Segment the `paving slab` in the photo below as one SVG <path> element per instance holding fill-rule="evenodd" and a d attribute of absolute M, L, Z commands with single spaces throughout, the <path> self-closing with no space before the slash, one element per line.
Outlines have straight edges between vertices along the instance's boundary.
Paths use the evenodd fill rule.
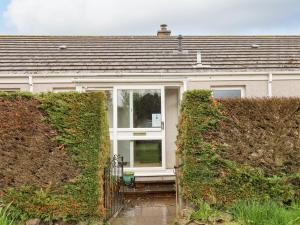
<path fill-rule="evenodd" d="M 112 225 L 170 225 L 174 222 L 176 214 L 176 208 L 175 195 L 171 194 L 167 195 L 147 195 L 136 197 L 132 197 L 126 200 L 126 204 L 125 207 L 116 218 L 114 218 L 111 222 Z"/>

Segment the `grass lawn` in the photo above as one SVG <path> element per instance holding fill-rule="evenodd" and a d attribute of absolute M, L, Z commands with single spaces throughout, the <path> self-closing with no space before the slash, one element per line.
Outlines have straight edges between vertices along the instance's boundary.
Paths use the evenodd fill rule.
<path fill-rule="evenodd" d="M 241 201 L 236 203 L 230 208 L 225 211 L 217 210 L 213 209 L 212 207 L 205 203 L 201 203 L 199 209 L 191 214 L 191 220 L 202 222 L 206 224 L 217 224 L 232 225 L 300 225 L 300 203 L 297 203 L 290 206 L 284 206 L 272 201 L 268 202 L 245 201 Z"/>
<path fill-rule="evenodd" d="M 0 205 L 0 225 L 12 225 L 13 223 L 13 219 L 11 218 L 12 216 L 9 211 L 9 206 L 7 206 L 5 207 Z"/>
<path fill-rule="evenodd" d="M 300 203 L 287 207 L 278 204 L 274 202 L 266 202 L 262 203 L 253 201 L 251 202 L 238 202 L 232 207 L 231 211 L 234 216 L 235 220 L 243 224 L 248 225 L 300 225 Z"/>

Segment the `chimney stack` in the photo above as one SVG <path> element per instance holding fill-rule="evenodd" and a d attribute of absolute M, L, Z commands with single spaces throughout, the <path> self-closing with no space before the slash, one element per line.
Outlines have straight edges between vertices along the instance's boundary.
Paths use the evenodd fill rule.
<path fill-rule="evenodd" d="M 166 24 L 163 24 L 161 25 L 160 26 L 161 29 L 157 32 L 157 37 L 162 37 L 162 38 L 166 37 L 170 37 L 171 33 L 170 29 L 169 31 Z"/>

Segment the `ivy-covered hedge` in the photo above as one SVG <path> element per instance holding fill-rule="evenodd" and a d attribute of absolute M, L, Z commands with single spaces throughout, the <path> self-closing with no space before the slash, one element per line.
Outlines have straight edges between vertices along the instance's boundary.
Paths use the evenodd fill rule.
<path fill-rule="evenodd" d="M 268 99 L 249 99 L 216 101 L 211 96 L 211 92 L 206 90 L 196 90 L 185 93 L 182 105 L 178 139 L 177 140 L 178 156 L 181 160 L 180 175 L 181 195 L 186 199 L 195 204 L 204 201 L 210 204 L 222 206 L 229 205 L 237 200 L 249 199 L 256 200 L 266 200 L 271 199 L 286 202 L 292 201 L 299 197 L 300 173 L 299 169 L 300 161 L 299 154 L 300 130 L 298 120 L 300 105 L 300 99 L 295 98 L 289 99 L 280 98 Z"/>
<path fill-rule="evenodd" d="M 4 189 L 0 190 L 0 196 L 5 203 L 12 203 L 11 208 L 13 212 L 19 219 L 38 218 L 45 220 L 82 220 L 99 219 L 104 214 L 103 201 L 103 169 L 109 156 L 109 139 L 105 100 L 105 93 L 49 93 L 38 95 L 22 93 L 8 94 L 0 93 L 0 103 L 2 104 L 1 113 L 6 113 L 8 120 L 21 120 L 9 130 L 12 134 L 19 133 L 19 137 L 10 138 L 6 136 L 0 136 L 0 140 L 14 143 L 17 138 L 23 139 L 22 151 L 27 151 L 31 158 L 33 166 L 28 160 L 22 169 L 26 177 L 16 177 L 17 180 L 9 181 L 3 184 Z M 4 134 L 8 126 L 0 127 L 0 133 Z M 11 113 L 10 108 L 18 107 L 15 115 Z M 26 167 L 35 166 L 35 171 L 27 171 Z M 15 165 L 12 170 L 16 168 L 21 165 Z M 12 151 L 18 151 L 18 146 Z M 13 156 L 18 161 L 18 156 Z M 68 164 L 67 170 L 64 164 Z M 7 171 L 3 171 L 4 177 Z M 0 150 L 5 152 L 4 147 Z M 64 158 L 63 162 L 59 159 Z"/>

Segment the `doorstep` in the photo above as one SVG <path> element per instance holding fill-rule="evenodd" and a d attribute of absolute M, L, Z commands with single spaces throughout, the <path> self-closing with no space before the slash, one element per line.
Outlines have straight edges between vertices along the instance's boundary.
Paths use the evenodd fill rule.
<path fill-rule="evenodd" d="M 152 169 L 143 169 L 137 168 L 139 169 L 134 169 L 124 168 L 124 172 L 129 171 L 135 172 L 134 173 L 136 183 L 137 182 L 175 182 L 175 170 L 173 169 L 157 169 L 157 168 L 150 170 Z"/>
<path fill-rule="evenodd" d="M 134 187 L 125 187 L 124 191 L 126 195 L 149 194 L 174 193 L 175 193 L 175 173 L 174 169 L 169 169 L 159 170 L 155 169 L 157 170 L 144 170 L 136 171 L 134 172 L 135 176 L 135 183 Z"/>
<path fill-rule="evenodd" d="M 175 183 L 175 175 L 171 175 L 173 176 L 140 176 L 135 178 L 135 182 L 138 183 Z"/>
<path fill-rule="evenodd" d="M 167 169 L 165 170 L 147 171 L 137 171 L 133 174 L 135 174 L 135 181 L 138 182 L 169 182 L 167 181 L 174 182 L 175 180 L 175 173 L 174 169 Z"/>
<path fill-rule="evenodd" d="M 164 176 L 175 176 L 175 170 L 173 169 L 165 169 L 163 170 L 129 170 L 134 172 L 135 177 L 147 177 Z M 126 172 L 126 169 L 125 170 Z"/>
<path fill-rule="evenodd" d="M 174 183 L 175 181 L 175 172 L 173 169 L 169 169 L 169 170 L 156 171 L 152 171 L 146 172 L 145 171 L 141 172 L 135 172 L 134 174 L 136 183 L 160 183 L 169 182 Z"/>

